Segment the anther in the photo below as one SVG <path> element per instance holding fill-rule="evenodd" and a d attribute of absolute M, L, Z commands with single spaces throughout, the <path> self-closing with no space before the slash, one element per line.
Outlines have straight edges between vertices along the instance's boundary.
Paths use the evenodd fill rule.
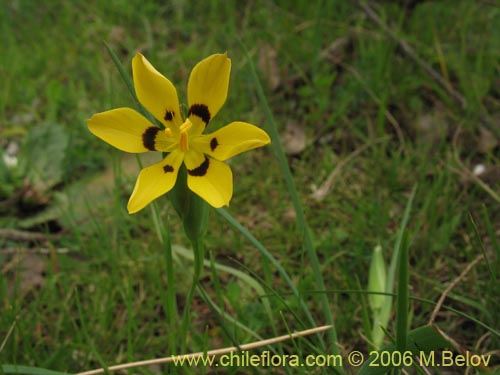
<path fill-rule="evenodd" d="M 180 131 L 183 132 L 187 132 L 192 126 L 192 122 L 188 119 L 180 126 Z"/>

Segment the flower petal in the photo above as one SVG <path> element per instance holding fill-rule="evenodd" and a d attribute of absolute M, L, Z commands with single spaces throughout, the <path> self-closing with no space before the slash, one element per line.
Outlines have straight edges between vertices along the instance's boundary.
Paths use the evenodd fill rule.
<path fill-rule="evenodd" d="M 125 152 L 138 153 L 149 151 L 165 151 L 173 142 L 168 139 L 164 131 L 152 124 L 143 116 L 134 110 L 129 108 L 120 108 L 95 114 L 86 122 L 91 133 L 113 146 Z"/>
<path fill-rule="evenodd" d="M 228 204 L 232 196 L 233 189 L 232 180 L 232 173 L 230 167 L 225 163 L 208 157 L 196 151 L 190 150 L 185 155 L 185 162 L 188 173 L 187 183 L 190 190 L 197 194 L 215 208 L 219 208 Z"/>
<path fill-rule="evenodd" d="M 180 114 L 179 103 L 177 92 L 173 84 L 153 67 L 151 63 L 141 54 L 138 52 L 132 61 L 132 65 L 134 85 L 137 97 L 140 102 L 152 115 L 175 133 L 177 133 L 179 127 L 183 122 Z"/>
<path fill-rule="evenodd" d="M 187 92 L 189 108 L 188 115 L 194 126 L 190 134 L 201 134 L 208 123 L 215 116 L 226 100 L 228 90 L 231 65 L 231 61 L 225 53 L 212 55 L 199 62 L 193 69 L 189 79 Z"/>
<path fill-rule="evenodd" d="M 191 143 L 191 147 L 218 160 L 224 161 L 238 154 L 270 143 L 270 138 L 265 131 L 251 124 L 243 122 L 234 122 L 210 134 L 197 137 L 192 139 Z"/>
<path fill-rule="evenodd" d="M 141 170 L 134 189 L 128 203 L 127 208 L 130 214 L 137 212 L 143 208 L 155 199 L 166 193 L 172 189 L 176 181 L 179 168 L 182 162 L 184 154 L 177 150 L 172 152 L 162 161 Z"/>

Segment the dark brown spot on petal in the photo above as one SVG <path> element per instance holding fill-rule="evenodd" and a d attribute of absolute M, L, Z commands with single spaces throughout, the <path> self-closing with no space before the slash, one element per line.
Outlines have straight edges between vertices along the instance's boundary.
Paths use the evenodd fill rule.
<path fill-rule="evenodd" d="M 205 160 L 197 167 L 193 169 L 189 170 L 188 169 L 188 174 L 192 176 L 200 177 L 206 175 L 207 172 L 209 167 L 209 160 L 207 156 L 205 156 Z"/>
<path fill-rule="evenodd" d="M 156 136 L 160 129 L 156 127 L 152 126 L 152 127 L 147 128 L 143 134 L 142 137 L 143 144 L 146 149 L 153 151 L 155 150 L 155 142 Z"/>
<path fill-rule="evenodd" d="M 200 118 L 205 124 L 207 126 L 211 118 L 211 115 L 209 110 L 207 106 L 203 104 L 192 104 L 188 111 L 188 118 L 190 115 L 194 115 Z"/>
<path fill-rule="evenodd" d="M 173 172 L 174 170 L 173 166 L 167 164 L 167 166 L 166 164 L 163 168 L 165 174 L 166 173 Z"/>
<path fill-rule="evenodd" d="M 211 139 L 210 144 L 211 151 L 213 152 L 219 144 L 218 143 L 217 139 L 215 137 Z"/>
<path fill-rule="evenodd" d="M 171 111 L 169 111 L 167 110 L 165 114 L 164 119 L 167 121 L 172 121 L 175 115 L 175 113 Z"/>

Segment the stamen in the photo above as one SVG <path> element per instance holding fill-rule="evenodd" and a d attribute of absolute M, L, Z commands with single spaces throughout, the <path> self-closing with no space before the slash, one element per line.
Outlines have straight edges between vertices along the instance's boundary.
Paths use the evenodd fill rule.
<path fill-rule="evenodd" d="M 164 130 L 167 137 L 172 137 L 173 135 L 173 133 L 171 129 L 167 127 L 168 128 L 164 128 L 166 129 Z"/>
<path fill-rule="evenodd" d="M 192 126 L 192 122 L 188 119 L 180 126 L 180 131 L 183 132 L 187 132 Z"/>
<path fill-rule="evenodd" d="M 186 132 L 182 132 L 180 135 L 179 143 L 179 147 L 182 152 L 187 152 L 189 149 L 188 135 Z"/>
<path fill-rule="evenodd" d="M 188 119 L 180 126 L 180 130 L 179 147 L 182 152 L 187 152 L 189 149 L 189 140 L 188 131 L 192 126 L 192 122 Z"/>

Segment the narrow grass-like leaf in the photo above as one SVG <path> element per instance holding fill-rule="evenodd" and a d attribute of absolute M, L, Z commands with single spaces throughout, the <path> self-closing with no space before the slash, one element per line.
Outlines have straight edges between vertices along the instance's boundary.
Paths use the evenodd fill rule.
<path fill-rule="evenodd" d="M 214 252 L 209 250 L 209 258 L 210 268 L 212 276 L 212 286 L 215 292 L 216 301 L 219 306 L 224 306 L 224 293 L 222 285 L 220 280 L 219 273 L 217 270 L 217 264 L 215 260 Z M 183 248 L 182 250 L 188 250 Z M 206 262 L 203 263 L 206 265 Z"/>
<path fill-rule="evenodd" d="M 115 65 L 119 72 L 121 77 L 125 83 L 129 92 L 133 98 L 135 102 L 136 106 L 141 114 L 142 114 L 158 127 L 159 125 L 158 121 L 147 111 L 146 111 L 137 98 L 134 87 L 133 81 L 130 76 L 126 71 L 123 65 L 111 47 L 105 42 L 104 43 Z"/>
<path fill-rule="evenodd" d="M 323 274 L 319 261 L 309 230 L 301 202 L 300 201 L 293 177 L 289 167 L 283 147 L 281 144 L 279 133 L 272 113 L 269 107 L 263 88 L 252 60 L 243 44 L 241 44 L 247 57 L 251 72 L 258 96 L 262 106 L 267 123 L 267 129 L 270 135 L 272 141 L 271 146 L 278 160 L 280 168 L 290 194 L 295 211 L 297 224 L 308 257 L 311 264 L 316 285 L 319 290 L 326 290 Z M 332 313 L 330 309 L 327 293 L 320 296 L 323 313 L 327 324 L 333 326 L 327 333 L 329 338 L 332 354 L 340 354 L 337 345 L 337 336 Z"/>
<path fill-rule="evenodd" d="M 103 368 L 107 368 L 106 364 L 102 357 L 96 348 L 93 339 L 89 336 L 88 330 L 84 316 L 80 299 L 79 294 L 77 289 L 75 289 L 75 300 L 77 308 L 78 316 L 80 321 L 81 329 L 83 336 L 87 343 L 87 346 L 92 353 Z"/>
<path fill-rule="evenodd" d="M 496 278 L 496 271 L 493 270 L 485 250 L 483 242 L 480 235 L 476 224 L 471 214 L 469 212 L 469 221 L 473 229 L 475 242 L 477 246 L 480 250 L 482 254 L 486 264 L 491 277 L 494 279 Z"/>
<path fill-rule="evenodd" d="M 69 375 L 68 373 L 60 372 L 46 369 L 37 367 L 26 366 L 12 365 L 7 364 L 5 365 L 1 365 L 1 371 L 6 374 L 12 374 L 35 375 Z"/>
<path fill-rule="evenodd" d="M 386 289 L 386 293 L 392 293 L 394 289 L 394 284 L 398 261 L 404 234 L 409 221 L 410 214 L 417 188 L 416 185 L 412 190 L 408 199 L 403 216 L 391 259 L 387 280 Z M 378 317 L 378 321 L 379 325 L 374 325 L 372 338 L 374 342 L 380 342 L 383 337 L 383 330 L 380 328 L 386 329 L 389 321 L 392 305 L 392 298 L 391 301 L 387 301 L 383 306 Z"/>
<path fill-rule="evenodd" d="M 224 309 L 219 307 L 210 297 L 204 288 L 200 287 L 199 290 L 201 298 L 203 298 L 214 314 L 219 317 L 219 321 L 225 332 L 229 332 L 229 328 L 224 325 L 224 320 L 228 321 L 229 323 L 247 333 L 258 340 L 264 339 L 254 331 L 238 320 L 227 313 Z M 228 334 L 228 338 L 232 339 L 234 335 Z M 238 344 L 237 343 L 233 341 L 234 344 Z"/>
<path fill-rule="evenodd" d="M 247 229 L 227 211 L 223 208 L 215 210 L 223 217 L 235 228 L 247 238 L 268 261 L 274 266 L 290 289 L 299 302 L 301 307 L 309 322 L 314 328 L 317 325 L 311 313 L 292 280 L 286 271 L 271 253 L 265 248 L 259 240 L 252 235 L 248 229 Z M 318 334 L 318 338 L 322 343 L 322 338 Z"/>
<path fill-rule="evenodd" d="M 170 234 L 167 222 L 167 227 L 163 222 L 156 202 L 152 202 L 150 208 L 157 235 L 163 247 L 163 252 L 165 263 L 167 281 L 166 302 L 166 311 L 168 311 L 168 319 L 170 328 L 168 337 L 170 350 L 175 351 L 176 345 L 175 327 L 177 326 L 178 318 L 177 303 L 175 293 L 174 268 L 173 264 L 172 247 L 170 238 Z"/>
<path fill-rule="evenodd" d="M 486 228 L 489 238 L 491 239 L 491 243 L 493 251 L 493 267 L 491 267 L 492 276 L 494 281 L 496 282 L 499 276 L 498 273 L 500 269 L 500 243 L 498 239 L 490 219 L 486 205 L 483 205 L 482 215 Z"/>
<path fill-rule="evenodd" d="M 214 303 L 202 286 L 198 288 L 201 297 L 209 307 L 218 322 L 218 325 L 222 330 L 227 338 L 231 341 L 234 346 L 239 348 L 239 344 L 235 334 L 232 333 L 230 327 L 226 326 L 223 320 L 230 320 L 236 326 L 242 329 L 241 324 L 237 323 L 236 324 L 237 320 L 229 316 Z"/>
<path fill-rule="evenodd" d="M 402 363 L 404 364 L 404 356 L 407 351 L 406 364 L 418 365 L 418 360 L 414 356 L 423 353 L 434 353 L 433 351 L 446 348 L 450 346 L 450 344 L 443 336 L 435 326 L 423 326 L 408 332 L 405 351 L 400 352 L 396 349 L 397 345 L 393 344 L 383 347 L 378 353 L 386 352 L 389 353 L 396 352 L 401 354 Z M 379 375 L 386 374 L 393 366 L 393 362 L 388 366 L 382 366 L 380 363 L 380 357 L 376 355 L 372 355 L 365 361 L 358 374 L 359 375 Z M 411 351 L 412 356 L 409 355 Z"/>
<path fill-rule="evenodd" d="M 203 238 L 197 239 L 191 239 L 191 243 L 193 248 L 194 258 L 193 262 L 194 262 L 192 282 L 187 295 L 183 313 L 182 316 L 182 330 L 181 335 L 186 338 L 182 343 L 181 348 L 181 352 L 185 352 L 187 347 L 188 330 L 190 326 L 191 320 L 191 309 L 190 309 L 196 288 L 200 287 L 199 286 L 199 280 L 203 266 L 204 258 L 204 253 L 205 249 L 204 245 Z"/>
<path fill-rule="evenodd" d="M 452 312 L 482 327 L 488 331 L 493 335 L 500 339 L 500 331 L 477 319 L 471 315 L 447 305 L 443 304 L 442 309 Z M 356 294 L 362 294 L 367 295 L 373 293 L 365 290 L 343 289 L 338 290 L 327 290 L 327 293 L 331 294 L 334 293 L 342 293 L 347 294 L 351 293 Z M 412 296 L 410 294 L 409 299 L 413 301 L 416 301 L 434 306 L 437 305 L 436 301 L 420 297 Z M 396 294 L 392 293 L 376 293 L 379 294 L 384 295 L 392 297 L 396 297 Z"/>
<path fill-rule="evenodd" d="M 399 255 L 397 295 L 396 312 L 396 348 L 401 354 L 406 350 L 406 346 L 408 326 L 408 321 L 409 281 L 408 258 L 408 232 L 404 231 L 400 254 Z"/>
<path fill-rule="evenodd" d="M 442 305 L 442 309 L 452 312 L 462 317 L 467 319 L 484 328 L 499 339 L 500 339 L 500 331 L 477 319 L 471 315 L 447 305 Z M 410 299 L 421 302 L 427 303 L 435 306 L 436 302 L 425 298 L 417 297 L 411 297 Z"/>
<path fill-rule="evenodd" d="M 360 298 L 362 315 L 362 323 L 364 334 L 368 340 L 369 350 L 373 350 L 374 348 L 372 344 L 372 336 L 371 338 L 372 330 L 372 326 L 370 320 L 370 313 L 369 304 L 365 295 L 363 293 L 358 297 Z M 362 289 L 360 280 L 356 275 L 356 281 L 357 285 L 360 290 Z M 371 294 L 368 294 L 368 298 L 369 298 Z"/>
<path fill-rule="evenodd" d="M 125 69 L 116 54 L 108 43 L 104 42 L 105 46 L 120 74 L 130 93 L 138 105 L 140 103 L 139 102 L 136 96 L 134 87 L 132 79 L 130 77 L 125 70 Z"/>
<path fill-rule="evenodd" d="M 237 269 L 228 266 L 213 262 L 213 266 L 217 272 L 218 271 L 225 272 L 234 276 L 239 279 L 250 287 L 255 290 L 258 296 L 261 297 L 266 294 L 264 289 L 255 279 L 243 272 Z M 194 261 L 194 254 L 185 248 L 181 246 L 177 245 L 173 245 L 173 250 L 176 254 L 180 255 L 184 258 L 189 260 Z M 269 319 L 273 320 L 272 310 L 268 300 L 265 297 L 263 300 L 263 304 Z M 208 268 L 212 266 L 212 262 L 208 260 L 204 260 L 203 265 Z"/>
<path fill-rule="evenodd" d="M 456 309 L 450 306 L 443 304 L 442 309 L 452 312 L 457 315 L 466 319 L 482 327 L 495 336 L 500 340 L 500 331 L 481 321 L 477 319 L 473 316 L 469 314 L 462 311 Z M 434 306 L 437 305 L 436 301 L 420 297 L 413 296 L 409 296 L 410 300 L 416 301 Z M 328 293 L 349 293 L 368 294 L 369 292 L 362 290 L 339 290 L 333 291 L 329 290 Z M 381 294 L 394 297 L 396 295 L 392 293 L 381 293 Z"/>
<path fill-rule="evenodd" d="M 289 295 L 296 296 L 292 293 L 287 293 L 279 292 L 275 289 L 255 272 L 252 270 L 246 267 L 242 264 L 239 265 L 243 268 L 259 282 L 270 292 L 261 297 L 269 299 L 274 298 L 278 300 L 283 306 L 286 311 L 288 311 L 295 320 L 297 322 L 303 327 L 306 328 L 307 324 L 303 322 L 301 318 L 298 314 L 297 309 L 293 307 L 285 300 L 284 295 Z M 280 314 L 282 314 L 284 310 L 280 310 Z M 275 329 L 274 326 L 273 324 L 273 329 Z"/>

